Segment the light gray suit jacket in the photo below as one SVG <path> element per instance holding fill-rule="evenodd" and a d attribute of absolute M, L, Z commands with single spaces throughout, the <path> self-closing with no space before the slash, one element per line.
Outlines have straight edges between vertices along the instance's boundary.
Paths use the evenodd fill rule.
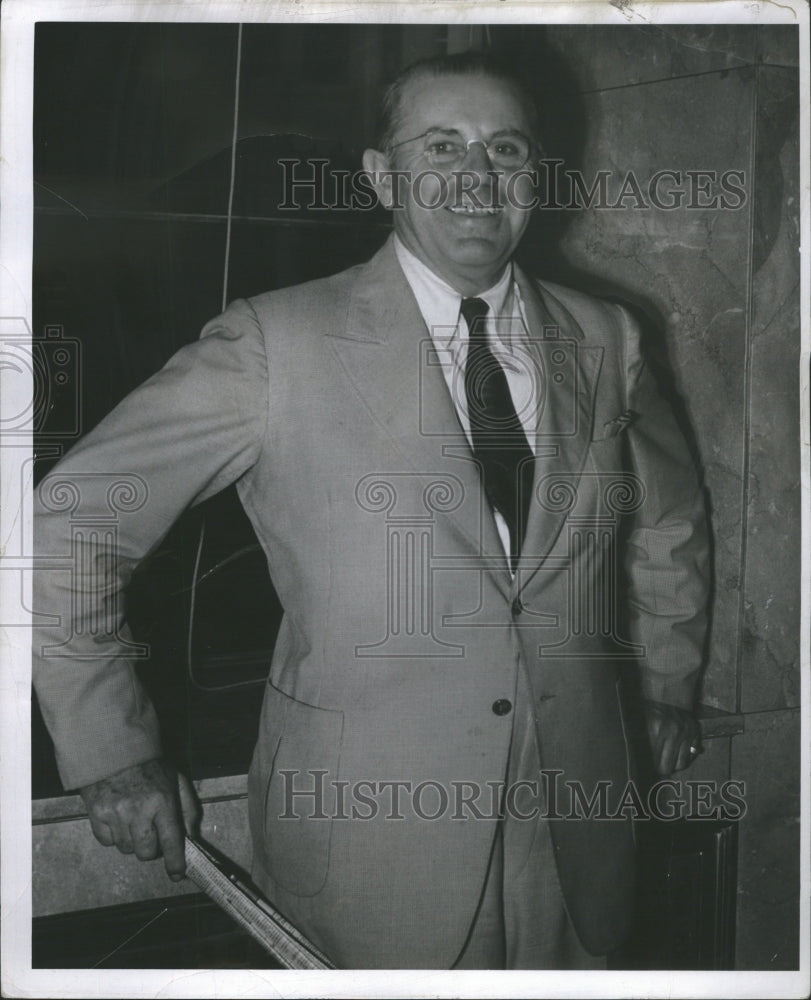
<path fill-rule="evenodd" d="M 341 819 L 355 800 L 335 798 L 361 781 L 482 787 L 505 776 L 518 671 L 525 670 L 533 695 L 542 765 L 590 791 L 608 781 L 615 804 L 628 777 L 628 755 L 615 665 L 636 655 L 645 696 L 689 708 L 699 667 L 705 617 L 707 544 L 700 494 L 685 444 L 640 355 L 637 329 L 624 309 L 516 273 L 527 312 L 533 354 L 546 389 L 536 442 L 535 489 L 519 571 L 513 579 L 426 328 L 389 241 L 370 262 L 333 277 L 233 304 L 81 442 L 42 484 L 37 501 L 39 554 L 76 554 L 73 572 L 38 572 L 35 611 L 61 616 L 35 635 L 35 682 L 66 786 L 78 787 L 160 753 L 155 715 L 137 682 L 117 594 L 135 564 L 155 547 L 183 508 L 234 482 L 263 548 L 285 613 L 271 668 L 248 786 L 256 878 L 271 898 L 341 966 L 449 966 L 464 943 L 484 878 L 496 820 L 454 817 L 452 805 L 432 821 L 406 810 L 395 820 L 387 798 L 369 819 Z M 601 954 L 621 941 L 630 920 L 634 847 L 629 822 L 592 819 L 549 822 L 567 910 L 586 949 Z M 626 572 L 629 635 L 619 635 L 616 580 Z M 615 545 L 624 513 L 634 518 L 620 553 Z M 325 799 L 291 794 L 319 786 Z M 437 799 L 427 796 L 424 811 L 437 812 Z"/>

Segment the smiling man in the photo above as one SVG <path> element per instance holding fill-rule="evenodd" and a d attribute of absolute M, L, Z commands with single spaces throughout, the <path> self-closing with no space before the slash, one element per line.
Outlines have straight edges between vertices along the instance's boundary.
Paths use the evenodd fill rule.
<path fill-rule="evenodd" d="M 538 158 L 537 117 L 514 81 L 482 74 L 446 75 L 439 77 L 417 64 L 394 85 L 387 98 L 381 141 L 384 152 L 367 150 L 363 164 L 373 177 L 382 176 L 377 191 L 382 203 L 390 209 L 401 201 L 397 178 L 404 177 L 407 193 L 403 208 L 394 214 L 395 231 L 403 246 L 458 292 L 472 296 L 495 284 L 514 253 L 530 219 L 526 206 L 533 196 L 528 177 Z M 513 175 L 522 170 L 524 183 L 513 184 Z M 470 59 L 458 65 L 475 65 Z"/>
<path fill-rule="evenodd" d="M 687 765 L 700 747 L 691 711 L 705 621 L 707 543 L 699 490 L 683 440 L 642 359 L 637 329 L 624 309 L 526 276 L 512 259 L 526 226 L 541 138 L 533 102 L 512 74 L 483 55 L 434 59 L 406 70 L 386 92 L 379 142 L 363 156 L 382 203 L 393 211 L 394 235 L 368 264 L 320 281 L 234 303 L 77 446 L 39 488 L 38 550 L 54 554 L 71 543 L 65 483 L 80 491 L 83 512 L 104 512 L 115 477 L 138 476 L 145 497 L 121 516 L 116 560 L 87 534 L 80 564 L 96 570 L 70 579 L 38 573 L 37 609 L 61 615 L 62 626 L 41 629 L 35 640 L 35 680 L 67 788 L 81 788 L 97 838 L 146 860 L 163 854 L 170 875 L 183 875 L 182 823 L 193 824 L 195 808 L 188 784 L 163 761 L 154 715 L 127 658 L 128 634 L 110 599 L 183 509 L 233 482 L 257 533 L 285 613 L 273 658 L 248 785 L 255 879 L 268 897 L 341 968 L 599 968 L 629 930 L 633 892 L 633 841 L 627 803 L 629 761 L 615 669 L 620 660 L 637 660 L 656 767 L 664 775 Z M 616 530 L 622 516 L 634 516 L 628 532 Z"/>

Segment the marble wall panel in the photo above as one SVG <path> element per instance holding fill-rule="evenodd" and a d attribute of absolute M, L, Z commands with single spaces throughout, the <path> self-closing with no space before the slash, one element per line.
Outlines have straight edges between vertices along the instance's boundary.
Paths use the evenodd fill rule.
<path fill-rule="evenodd" d="M 716 70 L 729 70 L 754 63 L 758 58 L 760 27 L 745 25 L 662 25 L 557 25 L 546 28 L 546 38 L 551 48 L 570 63 L 579 80 L 581 90 L 586 91 L 619 87 Z M 782 52 L 782 39 L 770 36 L 769 52 Z"/>
<path fill-rule="evenodd" d="M 744 712 L 798 706 L 800 697 L 799 624 L 801 588 L 800 561 L 800 446 L 799 401 L 800 318 L 799 202 L 798 87 L 796 71 L 763 67 L 759 72 L 755 191 L 754 196 L 754 245 L 750 361 L 747 523 L 741 675 L 741 708 Z"/>
<path fill-rule="evenodd" d="M 609 170 L 614 188 L 632 170 L 647 200 L 647 183 L 659 170 L 681 170 L 682 207 L 672 210 L 633 207 L 635 198 L 625 199 L 625 208 L 579 211 L 561 242 L 570 273 L 561 268 L 560 278 L 587 288 L 609 289 L 639 305 L 650 318 L 649 342 L 667 355 L 678 395 L 683 399 L 688 430 L 694 434 L 711 505 L 715 579 L 712 644 L 701 700 L 731 712 L 735 707 L 741 547 L 741 505 L 744 452 L 744 400 L 750 231 L 749 195 L 726 199 L 729 207 L 688 207 L 689 203 L 712 204 L 719 185 L 711 185 L 711 194 L 695 198 L 686 171 L 714 171 L 719 180 L 724 171 L 742 171 L 744 192 L 749 184 L 756 71 L 748 68 L 587 95 L 586 102 L 589 132 L 584 174 L 588 181 L 599 170 Z"/>
<path fill-rule="evenodd" d="M 765 64 L 792 67 L 799 67 L 799 52 L 800 28 L 792 25 L 761 25 L 758 33 L 759 61 Z"/>
<path fill-rule="evenodd" d="M 133 855 L 126 856 L 111 848 L 105 848 L 94 839 L 86 818 L 34 826 L 33 834 L 33 862 L 32 915 L 37 916 L 132 902 L 147 899 L 186 894 L 198 890 L 188 879 L 176 884 L 168 880 L 161 860 L 140 863 Z"/>
<path fill-rule="evenodd" d="M 747 813 L 740 823 L 739 834 L 736 968 L 742 970 L 796 970 L 798 961 L 800 809 L 800 717 L 798 709 L 747 715 L 745 732 L 732 739 L 732 778 L 744 781 Z"/>
<path fill-rule="evenodd" d="M 702 740 L 703 751 L 689 767 L 675 776 L 679 781 L 713 781 L 720 785 L 729 779 L 730 743 L 737 737 L 716 737 Z"/>

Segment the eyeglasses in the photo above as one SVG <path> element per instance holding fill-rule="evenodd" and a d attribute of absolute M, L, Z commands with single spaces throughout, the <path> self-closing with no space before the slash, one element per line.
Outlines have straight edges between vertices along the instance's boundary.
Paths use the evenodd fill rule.
<path fill-rule="evenodd" d="M 424 139 L 422 154 L 430 165 L 440 170 L 451 170 L 459 166 L 466 157 L 470 146 L 477 142 L 485 146 L 488 157 L 494 167 L 506 171 L 517 171 L 529 162 L 533 149 L 533 142 L 522 133 L 517 131 L 506 131 L 498 134 L 486 142 L 479 139 L 465 140 L 457 130 L 433 128 L 419 135 L 389 146 L 389 154 L 401 146 Z"/>

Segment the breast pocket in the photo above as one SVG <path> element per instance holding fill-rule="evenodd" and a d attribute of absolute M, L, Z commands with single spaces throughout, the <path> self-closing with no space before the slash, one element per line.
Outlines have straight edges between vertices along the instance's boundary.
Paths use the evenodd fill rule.
<path fill-rule="evenodd" d="M 595 421 L 589 447 L 586 469 L 591 469 L 591 473 L 600 479 L 599 486 L 603 494 L 609 488 L 613 479 L 622 478 L 625 472 L 627 440 L 627 429 L 634 422 L 631 412 L 627 411 L 608 421 Z"/>
<path fill-rule="evenodd" d="M 335 797 L 340 757 L 344 713 L 310 705 L 295 699 L 269 684 L 263 708 L 260 739 L 251 768 L 249 780 L 252 828 L 261 830 L 261 847 L 266 870 L 277 883 L 288 891 L 301 896 L 313 896 L 322 889 L 328 874 L 332 823 L 336 807 Z"/>
<path fill-rule="evenodd" d="M 602 422 L 596 422 L 593 431 L 592 440 L 597 441 L 615 438 L 621 435 L 639 419 L 639 415 L 636 411 L 630 410 L 625 410 L 610 419 Z"/>

